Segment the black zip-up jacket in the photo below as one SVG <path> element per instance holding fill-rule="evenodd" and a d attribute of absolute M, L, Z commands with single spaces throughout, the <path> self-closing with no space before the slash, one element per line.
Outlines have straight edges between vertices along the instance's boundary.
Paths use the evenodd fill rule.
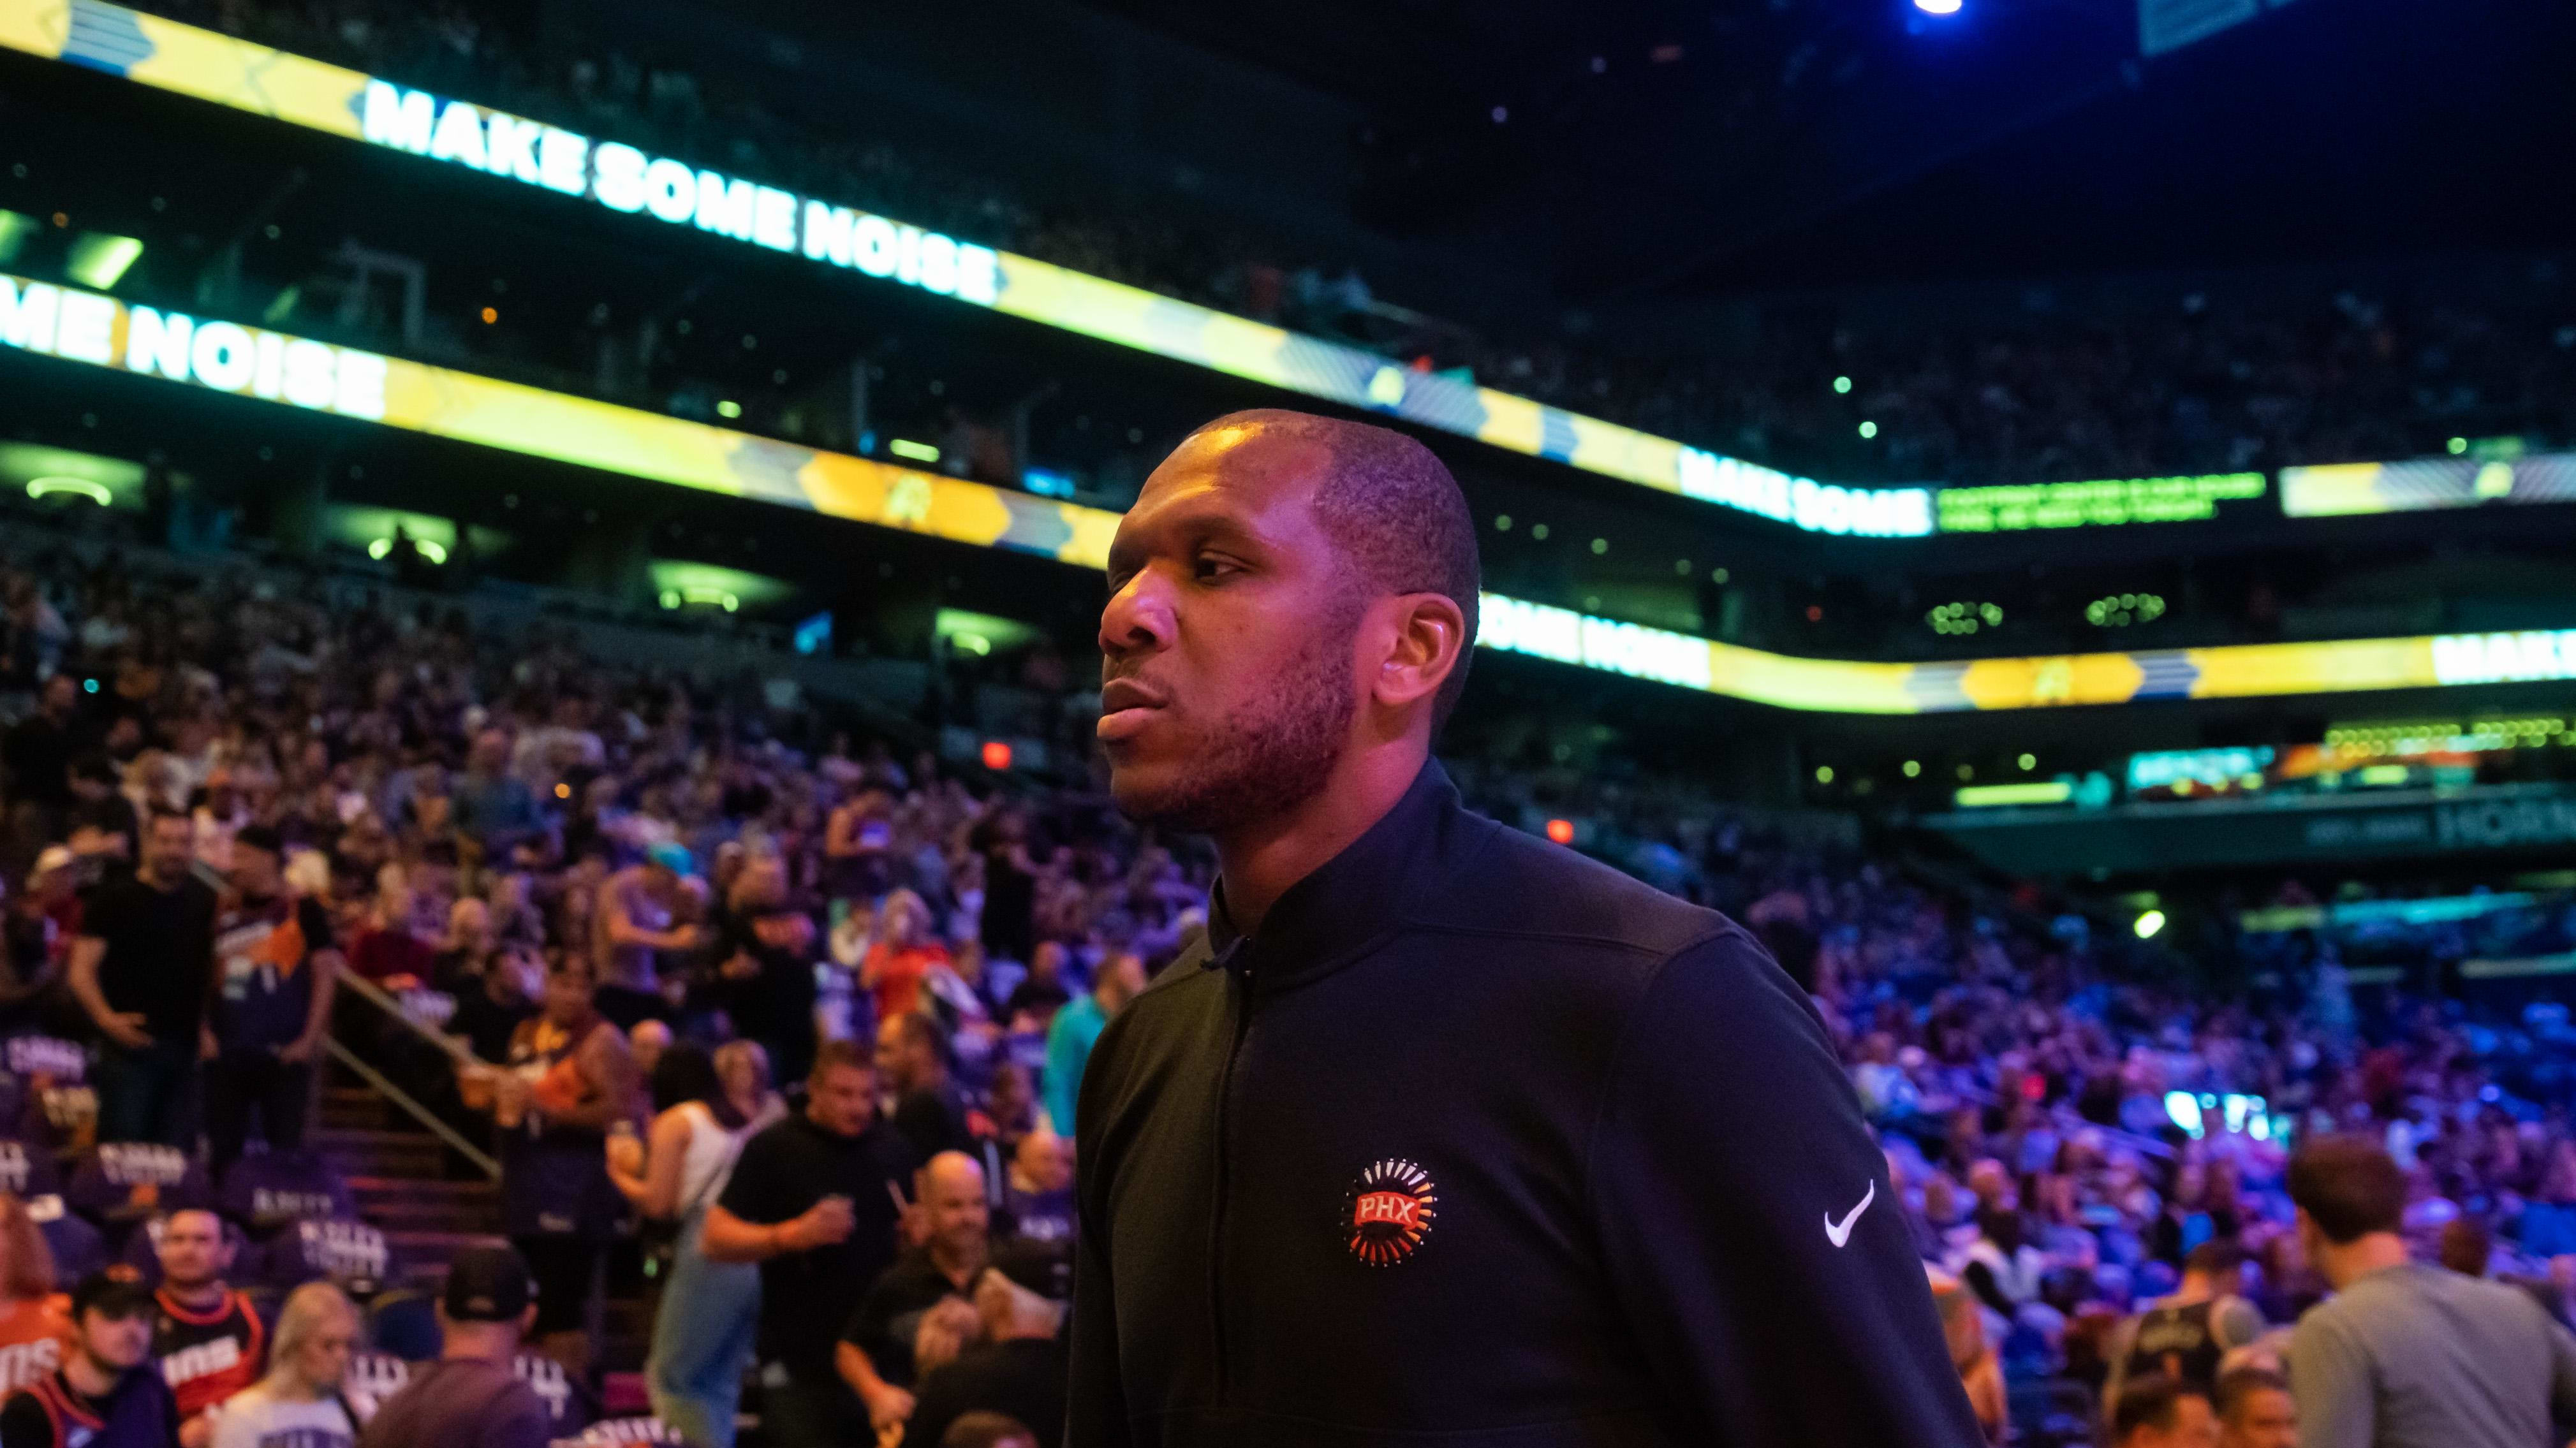
<path fill-rule="evenodd" d="M 1740 927 L 1590 861 L 1468 813 L 1435 763 L 1384 820 L 1281 898 L 1250 938 L 1217 925 L 1106 1027 L 1078 1093 L 1079 1228 L 1067 1445 L 1515 1448 L 1973 1448 L 1981 1442 L 1875 1145 L 1813 1007 Z"/>

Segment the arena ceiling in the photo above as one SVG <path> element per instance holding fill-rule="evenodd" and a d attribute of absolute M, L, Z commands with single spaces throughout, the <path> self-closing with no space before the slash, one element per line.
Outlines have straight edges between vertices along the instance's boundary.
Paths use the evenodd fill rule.
<path fill-rule="evenodd" d="M 2568 7 L 2485 0 L 2430 6 L 2282 0 L 2225 34 L 2142 61 L 2132 0 L 1962 0 L 1957 15 L 1928 17 L 1905 0 L 1740 0 L 1602 6 L 1566 0 L 1286 0 L 1254 8 L 1169 0 L 1090 0 L 1091 4 L 1363 103 L 1375 118 L 1358 138 L 1360 209 L 1379 227 L 1455 238 L 1482 230 L 1528 255 L 1530 228 L 1543 226 L 1562 294 L 1581 299 L 1865 281 L 2368 258 L 2449 250 L 2562 250 L 2576 242 L 2576 203 L 2540 178 L 2568 174 L 2576 98 L 2561 81 L 2576 50 Z"/>

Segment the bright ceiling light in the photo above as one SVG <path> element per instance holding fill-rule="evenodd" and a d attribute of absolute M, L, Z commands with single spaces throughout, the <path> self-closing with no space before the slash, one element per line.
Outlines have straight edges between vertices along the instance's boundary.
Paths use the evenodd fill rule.
<path fill-rule="evenodd" d="M 1957 13 L 1962 8 L 1962 0 L 1913 0 L 1916 8 L 1926 13 L 1936 15 L 1949 15 Z"/>
<path fill-rule="evenodd" d="M 112 491 L 103 484 L 90 479 L 68 476 L 53 475 L 34 478 L 26 485 L 29 498 L 38 499 L 60 494 L 82 497 L 100 506 L 111 506 L 114 500 Z"/>

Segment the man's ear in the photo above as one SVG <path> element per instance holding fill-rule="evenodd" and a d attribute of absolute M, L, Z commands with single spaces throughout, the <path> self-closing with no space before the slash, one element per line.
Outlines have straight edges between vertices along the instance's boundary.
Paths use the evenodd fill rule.
<path fill-rule="evenodd" d="M 1459 664 L 1468 643 L 1464 615 L 1458 604 L 1444 595 L 1426 592 L 1399 595 L 1378 605 L 1386 611 L 1390 640 L 1387 654 L 1370 682 L 1371 698 L 1381 705 L 1400 707 L 1434 697 Z"/>

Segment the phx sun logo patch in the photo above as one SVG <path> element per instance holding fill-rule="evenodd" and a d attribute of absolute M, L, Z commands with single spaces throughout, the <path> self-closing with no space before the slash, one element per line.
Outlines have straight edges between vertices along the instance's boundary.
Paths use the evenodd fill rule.
<path fill-rule="evenodd" d="M 1435 1215 L 1436 1187 L 1424 1168 L 1408 1160 L 1386 1159 L 1367 1167 L 1347 1194 L 1341 1222 L 1349 1251 L 1365 1264 L 1375 1267 L 1394 1265 L 1408 1259 L 1429 1235 Z"/>

